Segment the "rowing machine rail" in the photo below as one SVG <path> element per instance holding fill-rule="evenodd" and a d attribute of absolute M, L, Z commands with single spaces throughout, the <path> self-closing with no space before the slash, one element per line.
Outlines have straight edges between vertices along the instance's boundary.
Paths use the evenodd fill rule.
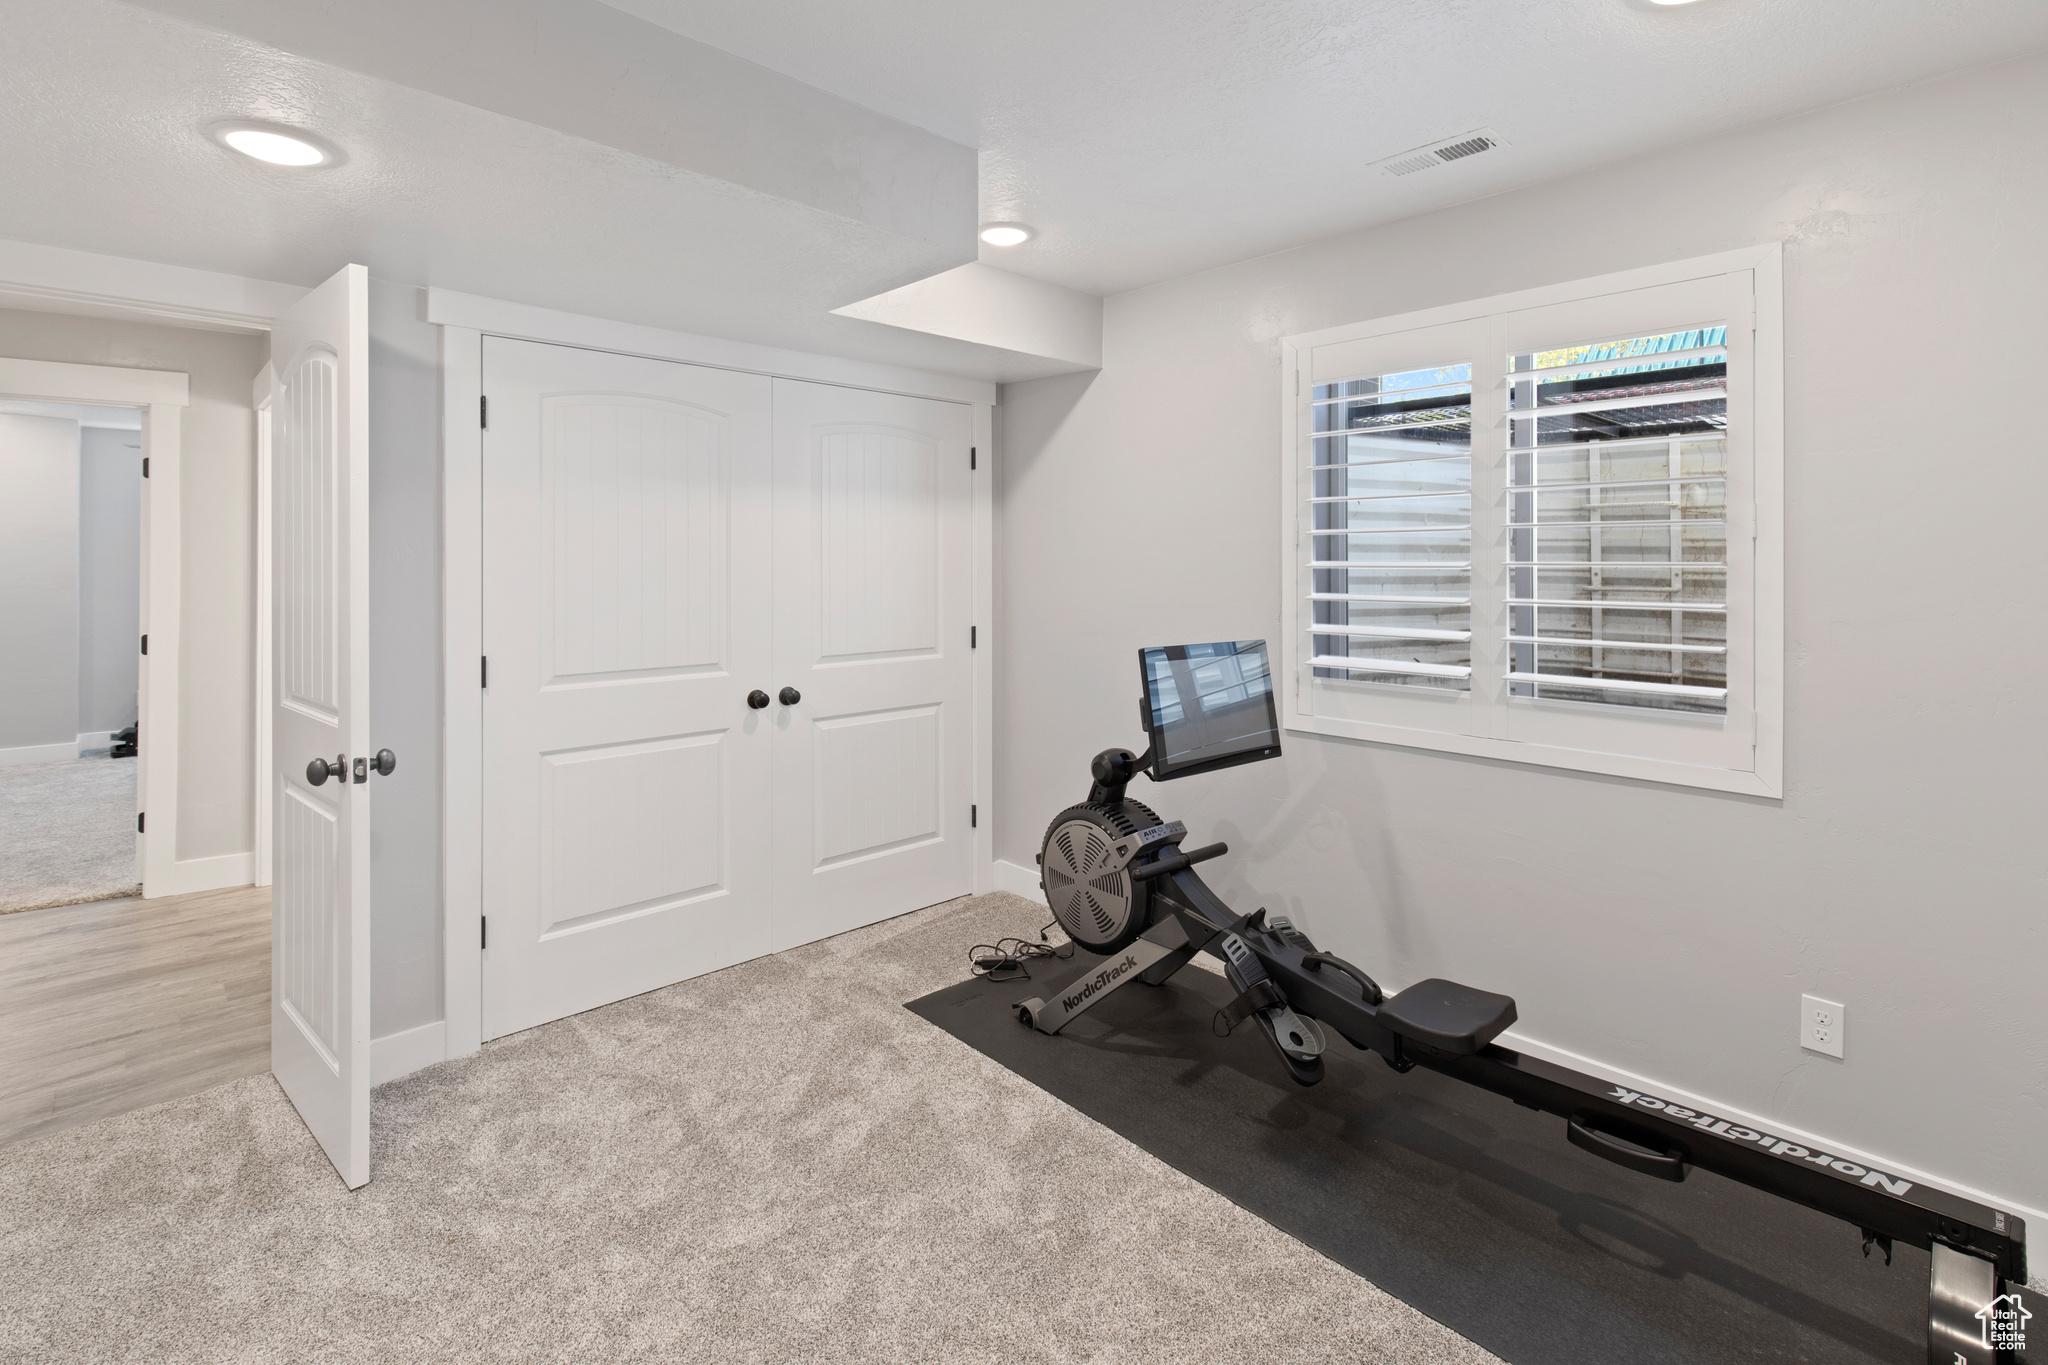
<path fill-rule="evenodd" d="M 1020 1021 L 1051 1035 L 1133 980 L 1159 986 L 1201 951 L 1222 958 L 1235 985 L 1254 961 L 1256 978 L 1275 987 L 1280 1001 L 1268 1010 L 1253 1007 L 1273 998 L 1263 985 L 1241 1013 L 1313 1020 L 1402 1072 L 1421 1066 L 1566 1120 L 1569 1141 L 1592 1154 L 1654 1178 L 1680 1181 L 1691 1168 L 1705 1169 L 1840 1219 L 1863 1231 L 1865 1244 L 1905 1242 L 1931 1252 L 1928 1334 L 1930 1365 L 2002 1365 L 2021 1358 L 1994 1345 L 1982 1314 L 2027 1278 L 2025 1227 L 2021 1217 L 1731 1119 L 1516 1052 L 1492 1040 L 1516 1019 L 1512 999 L 1445 981 L 1425 981 L 1385 999 L 1366 973 L 1322 952 L 1284 917 L 1237 916 L 1202 880 L 1191 864 L 1226 852 L 1222 844 L 1183 853 L 1184 826 L 1165 827 L 1144 807 L 1122 801 L 1122 791 L 1138 762 L 1126 750 L 1098 756 L 1091 805 L 1114 789 L 1114 809 L 1143 811 L 1142 823 L 1169 832 L 1131 835 L 1119 866 L 1149 889 L 1149 926 L 1125 947 L 1086 966 L 1066 984 L 1016 1005 Z M 1319 1055 L 1308 1064 L 1271 1032 L 1272 1018 L 1261 1019 L 1292 1079 L 1310 1085 L 1322 1075 Z"/>

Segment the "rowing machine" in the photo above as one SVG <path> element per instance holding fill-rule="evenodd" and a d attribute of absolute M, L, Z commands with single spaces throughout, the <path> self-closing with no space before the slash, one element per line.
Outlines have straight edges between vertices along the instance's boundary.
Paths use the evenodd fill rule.
<path fill-rule="evenodd" d="M 1133 981 L 1159 986 L 1202 952 L 1218 957 L 1236 996 L 1213 1019 L 1219 1033 L 1253 1021 L 1291 1080 L 1306 1087 L 1323 1079 L 1326 1028 L 1402 1073 L 1419 1065 L 1567 1120 L 1566 1140 L 1595 1156 L 1647 1176 L 1677 1182 L 1699 1167 L 1842 1219 L 1863 1232 L 1863 1253 L 1904 1241 L 1932 1253 L 1927 1333 L 1930 1365 L 1992 1365 L 2021 1359 L 1998 1336 L 2000 1322 L 2024 1323 L 2015 1290 L 2027 1280 L 2024 1223 L 2019 1217 L 1728 1119 L 1520 1054 L 1494 1042 L 1518 1018 L 1513 998 L 1442 979 L 1425 980 L 1389 996 L 1366 972 L 1317 946 L 1285 916 L 1235 913 L 1207 887 L 1194 867 L 1228 852 L 1224 843 L 1184 850 L 1188 831 L 1126 795 L 1140 772 L 1158 782 L 1276 756 L 1280 749 L 1263 641 L 1141 650 L 1149 747 L 1142 756 L 1112 748 L 1094 756 L 1088 797 L 1053 819 L 1039 853 L 1042 889 L 1062 930 L 1096 959 L 1046 995 L 1017 1002 L 1019 1021 L 1050 1035 Z"/>

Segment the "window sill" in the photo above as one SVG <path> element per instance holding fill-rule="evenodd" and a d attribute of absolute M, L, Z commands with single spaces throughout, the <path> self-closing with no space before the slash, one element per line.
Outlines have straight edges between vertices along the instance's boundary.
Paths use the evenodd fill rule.
<path fill-rule="evenodd" d="M 1773 775 L 1494 738 L 1434 732 L 1387 724 L 1331 718 L 1289 715 L 1283 726 L 1291 734 L 1317 735 L 1505 761 L 1538 768 L 1580 772 L 1782 800 L 1782 781 Z"/>

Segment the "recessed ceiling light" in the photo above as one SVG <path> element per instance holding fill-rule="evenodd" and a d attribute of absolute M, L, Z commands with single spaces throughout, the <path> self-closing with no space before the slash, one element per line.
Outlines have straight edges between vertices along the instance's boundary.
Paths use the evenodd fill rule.
<path fill-rule="evenodd" d="M 980 240 L 987 244 L 1000 247 L 1008 247 L 1018 245 L 1032 238 L 1034 234 L 1032 229 L 1022 224 L 1007 222 L 985 224 L 980 230 Z"/>
<path fill-rule="evenodd" d="M 340 159 L 336 151 L 311 135 L 295 129 L 249 121 L 230 121 L 212 125 L 207 131 L 216 141 L 237 152 L 268 164 L 289 167 L 312 167 L 332 164 Z"/>

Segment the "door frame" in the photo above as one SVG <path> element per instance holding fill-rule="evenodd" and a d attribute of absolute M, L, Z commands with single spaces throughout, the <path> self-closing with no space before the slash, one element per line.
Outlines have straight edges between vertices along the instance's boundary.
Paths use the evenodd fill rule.
<path fill-rule="evenodd" d="M 130 407 L 141 411 L 141 450 L 149 471 L 142 488 L 139 631 L 148 641 L 148 653 L 138 655 L 138 809 L 145 817 L 137 836 L 138 871 L 145 898 L 222 886 L 216 858 L 177 860 L 181 539 L 181 442 L 183 409 L 190 404 L 190 387 L 187 373 L 61 362 L 0 358 L 0 396 L 28 400 Z"/>
<path fill-rule="evenodd" d="M 964 404 L 974 409 L 976 468 L 972 517 L 975 619 L 984 629 L 974 656 L 974 803 L 983 815 L 972 831 L 973 894 L 993 890 L 994 494 L 997 464 L 994 423 L 997 386 L 992 382 L 716 339 L 428 288 L 425 320 L 441 328 L 443 577 L 443 1045 L 447 1059 L 475 1053 L 482 1043 L 483 714 L 481 680 L 483 584 L 482 411 L 482 346 L 485 335 L 540 342 Z"/>
<path fill-rule="evenodd" d="M 251 859 L 251 885 L 271 886 L 273 808 L 270 800 L 272 747 L 271 711 L 274 664 L 272 653 L 272 592 L 274 573 L 272 558 L 271 452 L 274 373 L 272 362 L 266 361 L 252 383 L 252 405 L 255 421 L 255 486 L 256 492 L 254 598 L 254 660 L 253 821 Z"/>
<path fill-rule="evenodd" d="M 152 459 L 152 477 L 145 486 L 143 578 L 144 630 L 152 636 L 150 662 L 138 670 L 142 746 L 138 755 L 140 809 L 153 817 L 138 838 L 145 897 L 245 884 L 252 858 L 242 853 L 182 861 L 176 858 L 181 533 L 180 408 L 189 405 L 189 379 L 179 372 L 61 362 L 4 361 L 6 365 L 35 367 L 0 380 L 0 393 L 49 401 L 97 402 L 142 408 L 145 453 Z M 307 292 L 302 286 L 21 241 L 0 240 L 0 307 L 254 335 L 268 334 L 274 318 Z M 57 383 L 68 370 L 74 387 L 55 394 L 16 393 L 22 375 L 37 376 L 30 388 Z M 158 598 L 154 612 L 148 605 L 153 570 Z M 152 692 L 146 680 L 153 669 L 160 683 Z M 179 388 L 147 388 L 174 382 Z"/>

